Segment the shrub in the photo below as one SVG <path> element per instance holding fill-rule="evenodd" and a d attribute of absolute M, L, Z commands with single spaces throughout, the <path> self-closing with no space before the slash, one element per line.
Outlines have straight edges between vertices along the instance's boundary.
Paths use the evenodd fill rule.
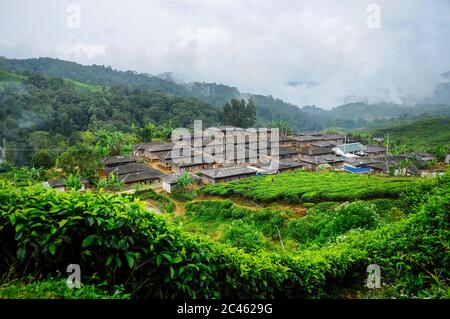
<path fill-rule="evenodd" d="M 224 242 L 238 248 L 241 248 L 248 252 L 254 252 L 260 250 L 264 245 L 265 240 L 262 234 L 255 226 L 249 225 L 245 223 L 241 220 L 236 220 L 228 227 L 224 234 L 223 239 Z"/>

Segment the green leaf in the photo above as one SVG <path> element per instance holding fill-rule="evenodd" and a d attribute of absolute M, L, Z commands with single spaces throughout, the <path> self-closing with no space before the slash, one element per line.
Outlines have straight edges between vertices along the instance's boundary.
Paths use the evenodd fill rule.
<path fill-rule="evenodd" d="M 160 266 L 162 261 L 162 256 L 160 255 L 158 255 L 156 259 L 156 262 L 157 266 Z"/>
<path fill-rule="evenodd" d="M 90 235 L 84 239 L 82 245 L 83 248 L 85 248 L 91 245 L 98 237 L 97 235 Z"/>
<path fill-rule="evenodd" d="M 56 248 L 55 243 L 50 243 L 48 246 L 48 250 L 50 253 L 50 254 L 54 255 L 56 251 Z"/>
<path fill-rule="evenodd" d="M 61 228 L 69 221 L 65 219 L 66 220 L 62 220 L 58 222 L 60 228 Z"/>
<path fill-rule="evenodd" d="M 12 214 L 8 216 L 12 225 L 14 226 L 16 222 L 16 218 L 14 214 Z"/>
<path fill-rule="evenodd" d="M 26 255 L 26 251 L 25 247 L 19 247 L 19 249 L 17 251 L 17 258 L 20 260 L 24 260 Z"/>
<path fill-rule="evenodd" d="M 133 268 L 134 262 L 134 254 L 130 252 L 126 252 L 125 255 L 125 257 L 130 268 Z"/>

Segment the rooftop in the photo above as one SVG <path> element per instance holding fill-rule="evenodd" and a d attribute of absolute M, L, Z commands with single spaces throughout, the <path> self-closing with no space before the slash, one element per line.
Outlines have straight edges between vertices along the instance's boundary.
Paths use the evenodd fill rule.
<path fill-rule="evenodd" d="M 109 175 L 111 173 L 118 175 L 126 174 L 136 172 L 149 170 L 150 169 L 147 165 L 140 163 L 130 163 L 128 164 L 122 165 L 114 167 L 109 167 L 104 169 L 105 173 Z"/>
<path fill-rule="evenodd" d="M 231 167 L 226 167 L 218 169 L 205 170 L 201 171 L 202 174 L 213 179 L 230 177 L 234 176 L 247 175 L 256 175 L 256 171 L 246 167 L 240 166 L 229 166 Z"/>
<path fill-rule="evenodd" d="M 165 182 L 170 183 L 168 184 L 173 184 L 177 183 L 180 177 L 184 175 L 182 174 L 174 173 L 176 174 L 171 174 L 166 176 L 163 178 L 161 179 Z M 190 178 L 197 182 L 201 178 L 196 175 L 191 173 L 188 173 Z"/>
<path fill-rule="evenodd" d="M 151 180 L 156 179 L 160 179 L 166 175 L 156 170 L 149 168 L 148 170 L 126 174 L 118 175 L 118 179 L 125 183 L 129 183 L 143 181 Z"/>
<path fill-rule="evenodd" d="M 136 156 L 132 155 L 121 155 L 119 156 L 113 156 L 102 159 L 101 163 L 105 165 L 117 164 L 126 163 L 136 162 L 138 159 Z"/>
<path fill-rule="evenodd" d="M 356 143 L 350 143 L 337 145 L 337 148 L 340 150 L 345 153 L 354 152 L 363 151 L 364 147 L 364 145 L 358 142 Z"/>

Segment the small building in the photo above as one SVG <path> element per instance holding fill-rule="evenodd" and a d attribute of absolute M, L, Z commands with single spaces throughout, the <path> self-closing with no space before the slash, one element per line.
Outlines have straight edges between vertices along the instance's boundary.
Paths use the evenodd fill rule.
<path fill-rule="evenodd" d="M 342 168 L 344 161 L 344 157 L 340 157 L 335 155 L 323 155 L 319 156 L 306 156 L 299 160 L 307 165 L 304 167 L 309 169 L 314 170 L 318 169 L 322 165 L 337 169 Z"/>
<path fill-rule="evenodd" d="M 414 153 L 410 153 L 404 154 L 405 157 L 411 159 L 415 159 L 424 162 L 429 162 L 436 161 L 437 159 L 433 154 L 422 152 L 418 152 Z"/>
<path fill-rule="evenodd" d="M 143 156 L 144 157 L 149 160 L 156 160 L 159 158 L 157 157 L 159 153 L 163 153 L 169 151 L 171 151 L 174 145 L 173 143 L 168 143 L 158 141 L 154 142 L 141 144 L 135 148 L 135 155 Z"/>
<path fill-rule="evenodd" d="M 385 147 L 377 145 L 365 145 L 363 151 L 362 151 L 365 156 L 376 156 L 385 155 L 387 150 Z"/>
<path fill-rule="evenodd" d="M 133 153 L 136 156 L 143 156 L 145 150 L 152 147 L 156 145 L 160 145 L 167 144 L 161 141 L 152 141 L 154 142 L 142 143 L 138 144 L 134 146 Z"/>
<path fill-rule="evenodd" d="M 304 147 L 300 149 L 299 152 L 302 156 L 302 157 L 306 155 L 307 156 L 317 156 L 329 154 L 334 154 L 334 152 L 331 148 L 325 147 Z"/>
<path fill-rule="evenodd" d="M 346 156 L 346 154 L 361 155 L 363 154 L 364 146 L 364 145 L 358 142 L 354 143 L 352 143 L 342 144 L 338 145 L 332 149 L 336 154 L 337 155 L 342 156 Z"/>
<path fill-rule="evenodd" d="M 201 153 L 200 155 L 182 158 L 177 158 L 176 161 L 173 158 L 171 161 L 171 170 L 177 173 L 183 173 L 187 171 L 190 172 L 194 172 L 198 171 L 212 167 L 214 163 L 212 162 L 206 161 L 203 157 Z"/>
<path fill-rule="evenodd" d="M 445 158 L 445 162 L 444 160 L 445 164 L 450 164 L 450 154 L 447 154 Z"/>
<path fill-rule="evenodd" d="M 218 169 L 204 170 L 200 172 L 202 176 L 202 181 L 207 184 L 216 183 L 227 182 L 244 178 L 256 175 L 257 171 L 243 166 L 232 166 L 228 167 L 220 168 Z"/>
<path fill-rule="evenodd" d="M 278 153 L 279 160 L 280 159 L 295 160 L 299 158 L 301 152 L 297 149 L 295 149 L 291 147 L 280 147 Z"/>
<path fill-rule="evenodd" d="M 314 148 L 330 148 L 330 149 L 340 144 L 334 141 L 331 141 L 326 140 L 322 141 L 318 141 L 310 143 L 310 146 Z"/>
<path fill-rule="evenodd" d="M 171 174 L 166 176 L 162 178 L 162 187 L 166 192 L 171 193 L 172 191 L 177 185 L 179 178 L 182 177 L 182 174 L 176 173 L 175 174 Z M 195 182 L 193 183 L 198 183 L 202 179 L 195 174 L 189 173 L 189 177 Z"/>
<path fill-rule="evenodd" d="M 134 155 L 121 155 L 117 156 L 113 156 L 107 157 L 101 160 L 101 163 L 106 167 L 114 167 L 131 163 L 133 163 L 137 162 L 138 158 Z"/>
<path fill-rule="evenodd" d="M 317 142 L 322 140 L 319 136 L 301 135 L 295 135 L 291 137 L 293 141 L 292 140 L 292 145 L 300 148 L 307 147 L 309 147 L 313 142 Z"/>
<path fill-rule="evenodd" d="M 284 160 L 271 160 L 270 163 L 260 163 L 256 166 L 272 174 L 282 172 L 291 171 L 299 169 L 303 169 L 306 165 L 305 163 L 297 162 L 298 161 Z"/>
<path fill-rule="evenodd" d="M 149 168 L 147 170 L 134 172 L 118 175 L 118 179 L 126 185 L 128 186 L 136 184 L 148 184 L 158 182 L 166 175 L 156 170 Z"/>
<path fill-rule="evenodd" d="M 66 186 L 66 183 L 64 179 L 62 178 L 57 178 L 59 179 L 50 180 L 42 184 L 46 187 L 51 187 L 57 191 L 58 192 L 63 192 L 71 190 Z M 89 183 L 87 179 L 83 178 L 79 181 L 81 182 L 81 186 L 80 190 L 84 191 L 86 189 L 86 185 Z"/>
<path fill-rule="evenodd" d="M 143 171 L 151 170 L 151 168 L 144 164 L 135 162 L 136 163 L 131 163 L 123 165 L 112 167 L 106 167 L 104 170 L 105 174 L 108 175 L 112 174 L 117 175 L 121 175 L 133 173 Z"/>

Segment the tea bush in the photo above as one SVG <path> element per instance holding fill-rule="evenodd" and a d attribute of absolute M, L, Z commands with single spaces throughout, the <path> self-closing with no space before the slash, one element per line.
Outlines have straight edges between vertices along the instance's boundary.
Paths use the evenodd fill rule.
<path fill-rule="evenodd" d="M 13 265 L 24 273 L 35 272 L 46 274 L 65 269 L 69 263 L 79 263 L 85 283 L 95 275 L 95 282 L 113 287 L 113 283 L 120 285 L 135 298 L 276 298 L 327 297 L 333 286 L 362 286 L 368 264 L 377 263 L 382 267 L 383 280 L 394 286 L 398 296 L 443 297 L 449 288 L 449 227 L 450 193 L 448 187 L 442 184 L 436 185 L 422 205 L 400 221 L 370 230 L 351 231 L 339 236 L 335 242 L 325 244 L 315 249 L 305 249 L 299 254 L 279 254 L 262 251 L 250 254 L 238 249 L 208 242 L 188 235 L 162 217 L 146 211 L 141 203 L 128 196 L 74 192 L 60 193 L 37 186 L 19 188 L 0 180 L 0 276 Z M 336 223 L 332 231 L 348 228 L 347 223 Z M 346 214 L 354 215 L 350 209 Z"/>
<path fill-rule="evenodd" d="M 398 198 L 402 192 L 406 190 L 414 178 L 360 175 L 337 172 L 315 172 L 293 171 L 295 172 L 282 173 L 275 176 L 260 176 L 248 178 L 221 184 L 215 184 L 207 185 L 199 191 L 205 194 L 225 196 L 235 195 L 239 195 L 252 200 L 263 202 L 267 202 L 284 201 L 292 203 L 299 203 L 329 201 L 349 201 L 359 199 L 390 198 Z"/>

